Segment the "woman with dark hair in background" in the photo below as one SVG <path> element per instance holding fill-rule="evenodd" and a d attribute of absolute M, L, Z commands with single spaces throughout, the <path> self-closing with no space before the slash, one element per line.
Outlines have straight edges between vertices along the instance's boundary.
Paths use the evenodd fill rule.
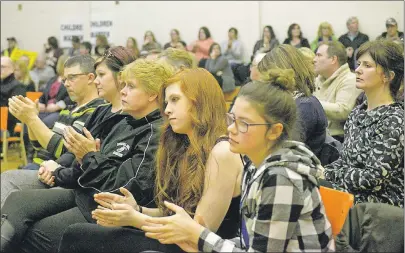
<path fill-rule="evenodd" d="M 56 74 L 56 67 L 58 60 L 61 55 L 63 55 L 63 49 L 59 48 L 58 41 L 55 37 L 52 36 L 47 39 L 47 43 L 44 45 L 45 49 L 45 53 L 47 54 L 46 64 L 52 67 Z"/>
<path fill-rule="evenodd" d="M 235 80 L 235 84 L 238 85 L 242 84 L 244 80 L 239 75 L 238 68 L 242 66 L 243 62 L 243 46 L 242 42 L 238 39 L 238 31 L 236 28 L 232 27 L 228 30 L 228 40 L 225 41 L 221 43 L 221 51 L 223 52 L 223 56 L 227 59 L 231 67 Z"/>
<path fill-rule="evenodd" d="M 238 64 L 242 64 L 243 60 L 243 46 L 240 40 L 238 40 L 238 30 L 233 27 L 228 30 L 228 40 L 223 42 L 221 45 L 221 49 L 225 58 L 226 58 L 231 66 Z"/>
<path fill-rule="evenodd" d="M 98 56 L 103 56 L 106 50 L 108 50 L 110 47 L 106 36 L 102 34 L 98 34 L 96 37 L 95 55 Z"/>
<path fill-rule="evenodd" d="M 257 52 L 258 53 L 265 53 L 269 52 L 274 48 L 279 45 L 279 41 L 276 37 L 272 27 L 268 25 L 263 28 L 263 32 L 262 37 L 261 39 L 257 41 L 254 47 L 253 54 L 251 58 L 253 59 Z"/>
<path fill-rule="evenodd" d="M 56 75 L 48 81 L 38 102 L 39 113 L 39 117 L 44 123 L 48 128 L 52 129 L 59 116 L 59 112 L 63 109 L 68 105 L 72 103 L 63 81 L 62 79 L 64 75 L 64 62 L 68 59 L 69 55 L 62 55 L 59 59 L 56 68 Z"/>
<path fill-rule="evenodd" d="M 377 41 L 367 42 L 358 49 L 358 67 L 356 71 L 356 87 L 363 90 L 368 99 L 353 110 L 349 116 L 344 128 L 345 132 L 343 147 L 338 160 L 325 167 L 325 178 L 332 183 L 334 187 L 352 193 L 355 197 L 355 203 L 368 202 L 385 203 L 403 208 L 404 204 L 404 116 L 404 104 L 395 100 L 404 78 L 404 51 L 402 47 L 391 41 Z"/>
<path fill-rule="evenodd" d="M 85 41 L 81 43 L 80 48 L 80 54 L 83 55 L 91 55 L 92 47 L 91 43 L 87 41 Z"/>
<path fill-rule="evenodd" d="M 135 57 L 135 58 L 139 58 L 140 52 L 138 48 L 138 44 L 135 38 L 133 37 L 129 37 L 127 40 L 126 44 L 126 48 L 130 49 L 130 51 L 131 49 L 133 53 Z"/>
<path fill-rule="evenodd" d="M 224 92 L 229 92 L 235 90 L 235 82 L 233 73 L 230 65 L 228 61 L 221 53 L 221 49 L 218 43 L 213 43 L 210 47 L 209 52 L 210 58 L 205 61 L 205 67 L 217 80 L 220 86 Z"/>
<path fill-rule="evenodd" d="M 156 53 L 161 51 L 161 46 L 156 40 L 154 33 L 151 31 L 146 31 L 144 35 L 144 43 L 141 50 L 141 55 L 147 55 L 150 53 Z"/>
<path fill-rule="evenodd" d="M 303 37 L 303 35 L 301 29 L 299 25 L 295 23 L 294 23 L 289 26 L 287 34 L 288 34 L 288 39 L 287 37 L 283 43 L 284 44 L 288 44 L 293 46 L 297 48 L 305 47 L 310 48 L 310 45 L 307 39 Z"/>
<path fill-rule="evenodd" d="M 166 49 L 170 47 L 180 49 L 184 49 L 185 51 L 187 46 L 185 42 L 181 40 L 180 34 L 178 30 L 176 29 L 172 29 L 170 33 L 171 41 L 167 43 L 164 45 L 164 49 Z"/>
<path fill-rule="evenodd" d="M 210 32 L 208 28 L 204 26 L 199 29 L 198 38 L 199 39 L 195 41 L 188 46 L 187 49 L 195 54 L 196 58 L 198 62 L 202 59 L 206 59 L 209 58 L 209 49 L 213 42 L 214 42 L 211 36 Z"/>

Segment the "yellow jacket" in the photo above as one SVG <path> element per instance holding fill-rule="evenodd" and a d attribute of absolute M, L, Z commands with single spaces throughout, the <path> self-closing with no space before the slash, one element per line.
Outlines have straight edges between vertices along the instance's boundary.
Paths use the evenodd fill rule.
<path fill-rule="evenodd" d="M 11 57 L 11 56 L 13 53 L 17 48 L 18 47 L 14 47 L 12 51 L 11 50 L 11 54 L 9 54 L 9 49 L 8 48 L 2 51 L 2 56 Z"/>

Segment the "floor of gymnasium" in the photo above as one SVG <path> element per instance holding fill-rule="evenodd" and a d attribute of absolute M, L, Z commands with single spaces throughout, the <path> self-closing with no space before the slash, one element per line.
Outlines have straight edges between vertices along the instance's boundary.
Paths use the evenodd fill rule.
<path fill-rule="evenodd" d="M 17 167 L 23 164 L 23 162 L 21 158 L 20 159 L 19 151 L 18 147 L 10 147 L 8 151 L 8 160 L 7 165 L 2 157 L 1 162 L 0 169 L 1 167 L 1 172 L 3 172 L 7 170 L 11 170 L 19 168 Z"/>

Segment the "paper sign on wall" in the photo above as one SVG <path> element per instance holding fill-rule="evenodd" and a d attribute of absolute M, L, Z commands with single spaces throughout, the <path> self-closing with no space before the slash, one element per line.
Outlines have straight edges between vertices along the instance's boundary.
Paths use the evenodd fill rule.
<path fill-rule="evenodd" d="M 72 36 L 77 36 L 79 37 L 81 42 L 83 41 L 84 37 L 84 23 L 82 19 L 74 18 L 66 18 L 61 20 L 60 25 L 60 38 L 59 43 L 61 48 L 68 48 L 72 47 Z"/>
<path fill-rule="evenodd" d="M 107 40 L 110 44 L 111 43 L 113 39 L 112 33 L 114 22 L 113 18 L 113 14 L 103 13 L 92 13 L 91 17 L 90 26 L 90 39 L 92 44 L 95 45 L 96 41 L 96 36 L 100 34 L 107 36 Z"/>

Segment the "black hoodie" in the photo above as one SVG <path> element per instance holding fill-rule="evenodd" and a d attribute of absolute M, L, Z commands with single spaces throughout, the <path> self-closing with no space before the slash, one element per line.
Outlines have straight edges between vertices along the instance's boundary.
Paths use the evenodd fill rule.
<path fill-rule="evenodd" d="M 91 114 L 87 120 L 84 125 L 90 132 L 93 137 L 100 139 L 101 143 L 103 143 L 105 138 L 107 137 L 113 127 L 118 123 L 125 117 L 131 117 L 127 114 L 119 112 L 113 113 L 111 112 L 112 106 L 109 102 L 98 106 L 95 111 Z M 67 188 L 76 188 L 78 185 L 77 180 L 82 173 L 82 170 L 78 168 L 80 168 L 80 164 L 75 159 L 75 155 L 70 152 L 66 152 L 55 161 L 62 166 L 55 170 L 54 174 L 55 178 L 55 185 L 60 186 Z M 82 131 L 79 132 L 84 135 Z"/>
<path fill-rule="evenodd" d="M 79 188 L 75 190 L 76 194 L 76 203 L 89 222 L 95 222 L 91 217 L 91 211 L 95 209 L 97 205 L 93 198 L 94 194 L 100 192 L 108 192 L 119 193 L 119 187 L 126 187 L 133 195 L 139 205 L 153 207 L 155 206 L 154 199 L 155 163 L 155 156 L 159 142 L 160 134 L 159 129 L 163 121 L 160 114 L 159 110 L 156 110 L 141 119 L 135 119 L 131 117 L 127 117 L 123 119 L 113 127 L 111 131 L 101 144 L 101 152 L 89 152 L 83 158 L 81 169 L 82 173 L 78 180 Z"/>

